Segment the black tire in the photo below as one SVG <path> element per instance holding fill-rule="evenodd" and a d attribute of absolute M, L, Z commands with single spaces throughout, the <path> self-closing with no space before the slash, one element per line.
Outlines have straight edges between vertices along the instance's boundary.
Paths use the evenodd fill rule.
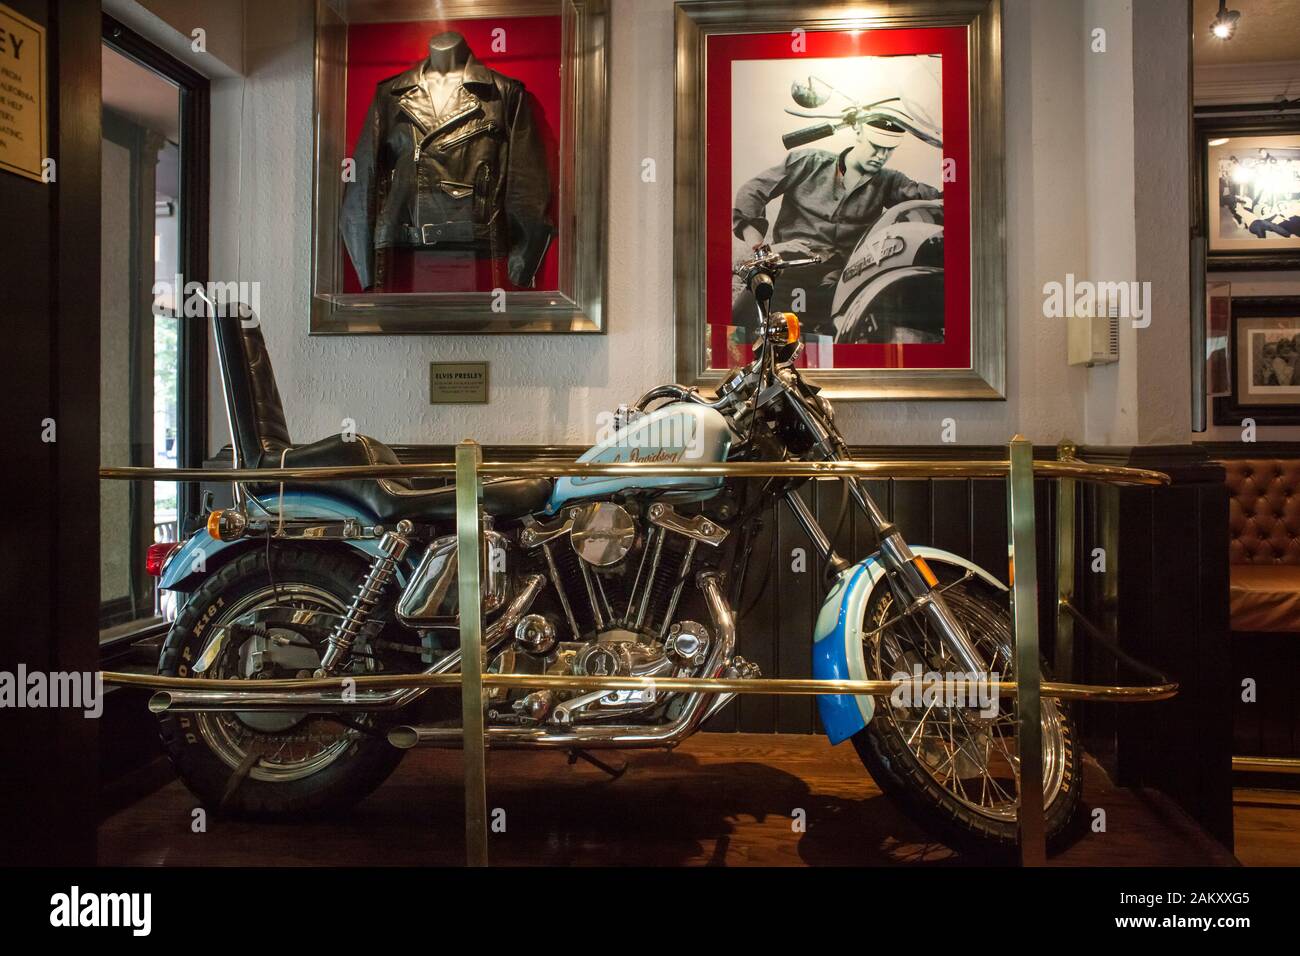
<path fill-rule="evenodd" d="M 262 767 L 273 768 L 258 758 L 252 771 L 239 778 L 228 747 L 225 759 L 209 739 L 223 739 L 231 719 L 240 723 L 231 733 L 248 733 L 249 749 L 274 740 L 243 723 L 238 714 L 180 713 L 160 716 L 160 732 L 164 748 L 184 783 L 208 810 L 241 817 L 278 818 L 331 813 L 350 807 L 379 786 L 399 764 L 404 752 L 388 744 L 376 715 L 348 715 L 349 721 L 369 725 L 374 734 L 365 734 L 327 717 L 309 717 L 279 732 L 281 739 L 292 730 L 309 740 L 328 740 L 331 733 L 338 736 L 331 760 L 298 779 L 258 778 Z M 271 586 L 279 601 L 297 587 L 330 596 L 345 609 L 368 568 L 364 560 L 336 549 L 277 545 L 272 552 L 274 576 L 268 575 L 266 548 L 256 547 L 220 568 L 187 598 L 170 632 L 160 656 L 159 673 L 166 676 L 191 677 L 189 669 L 209 640 L 213 625 Z"/>
<path fill-rule="evenodd" d="M 998 862 L 1013 860 L 1018 845 L 1017 820 L 996 818 L 991 809 L 980 811 L 961 799 L 942 783 L 907 741 L 916 734 L 915 725 L 893 719 L 894 713 L 915 714 L 909 709 L 892 710 L 891 699 L 878 697 L 872 721 L 852 738 L 858 754 L 876 783 L 909 817 L 953 849 Z M 1045 824 L 1049 850 L 1058 850 L 1075 834 L 1082 790 L 1082 762 L 1071 712 L 1064 703 L 1042 698 L 1044 724 L 1052 723 L 1052 733 L 1044 732 L 1044 749 L 1052 748 L 1059 763 L 1059 783 L 1047 800 Z M 944 593 L 954 612 L 962 601 L 1009 624 L 1007 594 L 971 577 Z M 887 593 L 874 595 L 865 611 L 864 633 L 893 616 L 893 596 Z M 870 645 L 865 651 L 869 678 L 890 679 L 880 659 Z M 993 660 L 1004 681 L 1014 679 L 1009 646 Z M 952 584 L 961 574 L 936 568 L 942 583 Z M 1001 704 L 1008 710 L 1014 719 L 1014 704 Z M 1045 662 L 1042 677 L 1050 679 Z"/>

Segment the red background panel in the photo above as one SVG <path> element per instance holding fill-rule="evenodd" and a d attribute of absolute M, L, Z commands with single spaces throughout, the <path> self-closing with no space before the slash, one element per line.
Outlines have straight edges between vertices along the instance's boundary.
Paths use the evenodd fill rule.
<path fill-rule="evenodd" d="M 707 41 L 706 194 L 706 307 L 714 367 L 728 368 L 727 328 L 731 322 L 732 97 L 731 78 L 733 60 L 938 54 L 942 56 L 942 104 L 943 158 L 955 162 L 956 181 L 943 184 L 945 244 L 944 248 L 945 342 L 833 346 L 836 368 L 967 368 L 971 366 L 970 251 L 971 188 L 969 135 L 970 119 L 967 32 L 962 26 L 946 28 L 808 32 L 805 51 L 794 53 L 788 33 L 709 36 Z"/>
<path fill-rule="evenodd" d="M 531 100 L 534 119 L 547 161 L 551 187 L 550 219 L 554 225 L 558 182 L 558 133 L 561 121 L 561 17 L 486 18 L 354 24 L 347 28 L 346 135 L 350 153 L 355 147 L 378 84 L 427 58 L 429 38 L 450 29 L 464 36 L 473 55 L 488 68 L 523 82 Z M 392 271 L 401 292 L 489 291 L 498 286 L 509 291 L 517 289 L 506 277 L 505 260 L 474 260 L 471 268 L 465 261 L 423 251 L 403 251 L 392 256 Z M 558 242 L 553 241 L 538 271 L 533 289 L 558 290 Z M 345 256 L 344 292 L 362 292 L 350 260 Z M 493 30 L 504 29 L 506 52 L 492 52 Z"/>

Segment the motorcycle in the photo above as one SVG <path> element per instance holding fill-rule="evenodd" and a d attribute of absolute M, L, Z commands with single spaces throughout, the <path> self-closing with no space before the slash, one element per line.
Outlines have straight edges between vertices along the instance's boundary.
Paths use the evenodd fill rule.
<path fill-rule="evenodd" d="M 943 201 L 937 200 L 907 200 L 885 210 L 878 221 L 858 239 L 835 280 L 826 320 L 809 330 L 814 335 L 826 335 L 833 344 L 943 343 L 944 327 Z M 732 289 L 738 303 L 749 294 L 737 280 Z M 746 335 L 751 326 L 738 327 Z M 799 260 L 812 263 L 814 257 Z"/>
<path fill-rule="evenodd" d="M 889 208 L 857 241 L 837 279 L 830 311 L 830 328 L 835 344 L 935 343 L 943 342 L 944 300 L 943 199 L 903 201 Z M 794 82 L 790 96 L 802 109 L 784 109 L 789 115 L 822 121 L 781 136 L 786 150 L 801 147 L 865 123 L 881 123 L 895 131 L 906 131 L 927 145 L 942 149 L 942 135 L 939 126 L 918 103 L 898 95 L 864 104 L 816 76 L 809 76 L 806 83 Z M 813 113 L 806 110 L 825 106 L 834 94 L 847 103 L 836 113 Z"/>
<path fill-rule="evenodd" d="M 808 479 L 628 476 L 485 480 L 482 570 L 484 670 L 495 673 L 753 679 L 759 669 L 739 654 L 739 621 L 758 528 L 774 500 L 788 507 L 824 562 L 828 591 L 815 623 L 812 670 L 817 678 L 882 680 L 929 675 L 1015 680 L 1008 590 L 994 575 L 959 556 L 928 547 L 911 547 L 855 477 L 838 479 L 878 536 L 879 550 L 857 562 L 839 553 L 797 490 Z M 161 675 L 262 681 L 276 678 L 458 672 L 460 666 L 454 491 L 379 480 L 236 486 L 236 506 L 209 512 L 206 525 L 167 557 L 159 582 L 183 601 L 160 654 Z M 266 694 L 173 689 L 154 696 L 164 744 L 181 778 L 205 805 L 235 814 L 280 817 L 344 809 L 384 782 L 410 747 L 461 747 L 459 695 L 425 688 L 385 691 L 344 689 Z M 682 385 L 660 385 L 611 416 L 606 433 L 579 461 L 708 462 L 846 461 L 851 457 L 830 403 L 795 367 L 801 344 L 797 317 L 768 308 L 781 271 L 813 260 L 786 260 L 763 247 L 739 271 L 754 300 L 759 331 L 753 362 L 732 371 L 712 396 Z M 879 787 L 932 833 L 954 847 L 1006 851 L 1016 846 L 1018 768 L 1014 707 L 990 708 L 953 695 L 896 693 L 886 697 L 819 695 L 820 718 L 832 743 L 850 741 Z M 485 688 L 485 727 L 490 749 L 547 748 L 599 762 L 594 751 L 676 747 L 728 704 L 734 694 L 633 690 L 578 692 L 547 688 Z M 1044 801 L 1048 839 L 1060 840 L 1078 811 L 1083 776 L 1073 719 L 1064 703 L 1041 701 Z M 359 435 L 346 447 L 331 439 L 296 451 L 298 464 L 397 461 L 379 442 Z M 233 431 L 241 408 L 265 415 L 269 394 L 263 386 L 259 403 L 231 402 Z"/>
<path fill-rule="evenodd" d="M 920 343 L 943 343 L 944 324 L 943 200 L 910 200 L 888 208 L 877 223 L 859 239 L 840 274 L 831 306 L 831 321 L 835 344 Z"/>

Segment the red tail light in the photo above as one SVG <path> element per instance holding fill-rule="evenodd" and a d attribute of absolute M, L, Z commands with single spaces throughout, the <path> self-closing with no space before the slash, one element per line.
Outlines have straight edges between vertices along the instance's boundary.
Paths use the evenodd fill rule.
<path fill-rule="evenodd" d="M 150 545 L 147 550 L 145 566 L 148 574 L 155 577 L 161 576 L 164 566 L 172 554 L 180 548 L 180 544 L 176 542 L 162 542 Z"/>

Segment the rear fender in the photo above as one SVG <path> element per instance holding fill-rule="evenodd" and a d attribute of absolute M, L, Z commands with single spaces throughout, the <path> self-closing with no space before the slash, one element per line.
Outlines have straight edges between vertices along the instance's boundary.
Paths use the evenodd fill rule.
<path fill-rule="evenodd" d="M 210 574 L 239 555 L 257 547 L 266 548 L 265 538 L 248 537 L 226 542 L 215 539 L 202 529 L 188 539 L 168 561 L 159 582 L 161 589 L 185 592 L 195 590 Z M 283 500 L 283 512 L 286 518 L 308 517 L 335 520 L 354 518 L 367 526 L 379 524 L 377 516 L 353 504 L 331 496 L 308 492 L 286 492 L 282 497 L 278 494 L 259 498 L 269 511 L 277 514 Z M 320 541 L 321 545 L 343 544 L 363 554 L 369 559 L 380 554 L 377 538 L 338 541 L 333 539 Z M 405 582 L 405 570 L 399 566 L 398 579 Z"/>
<path fill-rule="evenodd" d="M 863 618 L 865 609 L 878 588 L 888 586 L 885 570 L 877 553 L 839 574 L 817 616 L 813 648 L 813 674 L 816 679 L 853 680 L 869 680 L 865 664 Z M 861 731 L 873 717 L 875 700 L 870 695 L 818 695 L 819 714 L 831 744 L 837 744 Z M 931 564 L 948 565 L 969 571 L 996 588 L 1004 591 L 1007 587 L 986 571 L 964 558 L 933 548 L 918 546 L 911 550 Z"/>

